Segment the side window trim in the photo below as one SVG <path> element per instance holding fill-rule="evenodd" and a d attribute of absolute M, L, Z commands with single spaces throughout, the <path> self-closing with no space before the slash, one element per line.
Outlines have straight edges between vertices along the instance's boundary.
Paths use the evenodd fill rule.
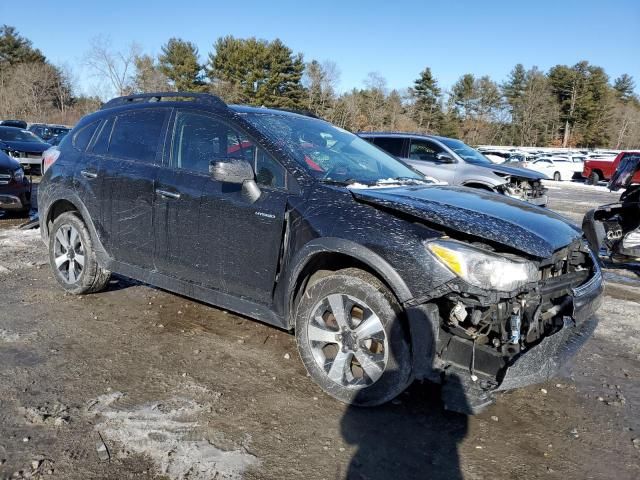
<path fill-rule="evenodd" d="M 113 130 L 113 126 L 115 125 L 115 115 L 112 115 L 102 119 L 101 125 L 97 128 L 86 150 L 92 153 L 95 145 L 97 141 L 101 136 L 103 131 L 112 119 L 114 120 L 111 124 L 111 130 L 109 133 L 108 144 L 110 143 Z M 102 156 L 105 154 L 96 154 Z"/>
<path fill-rule="evenodd" d="M 102 120 L 95 120 L 97 121 L 91 122 L 84 126 L 77 132 L 74 133 L 71 144 L 75 150 L 82 152 L 88 151 L 92 147 L 94 139 L 96 138 L 101 129 Z M 86 144 L 83 149 L 78 148 L 76 141 L 77 137 L 84 131 L 89 128 L 93 127 L 95 126 L 92 134 L 89 140 Z"/>

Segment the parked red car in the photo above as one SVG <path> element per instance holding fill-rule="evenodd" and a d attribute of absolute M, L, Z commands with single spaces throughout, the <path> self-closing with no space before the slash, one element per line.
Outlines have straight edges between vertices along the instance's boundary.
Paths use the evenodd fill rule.
<path fill-rule="evenodd" d="M 605 180 L 608 181 L 616 170 L 621 160 L 630 156 L 640 156 L 640 152 L 636 151 L 620 152 L 613 161 L 599 159 L 587 160 L 584 162 L 584 166 L 582 176 L 588 180 L 593 185 L 597 185 L 599 181 Z M 640 183 L 640 171 L 633 176 L 632 183 Z"/>

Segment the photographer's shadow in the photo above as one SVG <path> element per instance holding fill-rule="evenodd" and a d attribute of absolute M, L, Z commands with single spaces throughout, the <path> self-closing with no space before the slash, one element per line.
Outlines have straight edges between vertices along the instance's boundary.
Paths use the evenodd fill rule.
<path fill-rule="evenodd" d="M 369 408 L 349 406 L 341 420 L 341 433 L 346 443 L 357 446 L 357 450 L 346 469 L 337 471 L 337 477 L 352 480 L 384 480 L 439 479 L 454 480 L 463 478 L 459 461 L 458 446 L 468 432 L 468 419 L 466 415 L 445 411 L 441 397 L 441 386 L 427 381 L 416 381 L 394 401 L 377 407 Z M 471 411 L 460 378 L 453 374 L 447 376 L 447 398 L 454 399 L 458 411 Z"/>
<path fill-rule="evenodd" d="M 380 480 L 441 479 L 454 480 L 463 478 L 461 471 L 458 452 L 458 444 L 465 438 L 468 428 L 468 419 L 466 415 L 444 411 L 440 396 L 440 386 L 427 382 L 416 382 L 394 402 L 374 408 L 349 407 L 341 421 L 341 430 L 344 440 L 351 445 L 357 445 L 357 451 L 352 458 L 346 472 L 338 477 L 350 480 Z"/>

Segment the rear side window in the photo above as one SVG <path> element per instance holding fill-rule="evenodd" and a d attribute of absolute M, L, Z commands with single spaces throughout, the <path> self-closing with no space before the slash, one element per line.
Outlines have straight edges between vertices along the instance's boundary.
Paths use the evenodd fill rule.
<path fill-rule="evenodd" d="M 97 128 L 100 122 L 96 121 L 82 128 L 74 135 L 73 140 L 73 145 L 77 150 L 84 151 L 87 147 Z"/>
<path fill-rule="evenodd" d="M 107 155 L 125 159 L 134 160 L 145 163 L 154 163 L 156 156 L 167 111 L 163 109 L 153 110 L 145 109 L 121 114 L 116 117 L 107 151 Z"/>
<path fill-rule="evenodd" d="M 379 137 L 374 139 L 373 143 L 395 157 L 401 157 L 404 139 L 400 138 L 383 137 Z"/>
<path fill-rule="evenodd" d="M 97 138 L 92 148 L 92 152 L 98 154 L 105 154 L 107 153 L 115 119 L 115 117 L 110 117 L 103 123 Z"/>

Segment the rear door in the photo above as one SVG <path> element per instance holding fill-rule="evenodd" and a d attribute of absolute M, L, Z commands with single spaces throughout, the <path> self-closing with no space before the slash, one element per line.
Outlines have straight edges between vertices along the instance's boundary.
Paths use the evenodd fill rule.
<path fill-rule="evenodd" d="M 395 157 L 400 159 L 404 161 L 407 155 L 407 150 L 406 146 L 408 141 L 404 138 L 400 137 L 376 137 L 372 139 L 368 138 L 365 138 L 370 141 L 372 140 L 374 144 L 387 152 Z"/>
<path fill-rule="evenodd" d="M 157 194 L 157 220 L 167 227 L 159 232 L 158 268 L 167 274 L 211 288 L 264 303 L 270 304 L 282 243 L 285 209 L 288 196 L 286 171 L 278 163 L 241 130 L 228 122 L 208 113 L 184 109 L 176 112 L 171 143 L 171 169 L 163 169 L 159 176 L 157 188 L 170 194 Z M 215 181 L 208 172 L 211 162 L 231 157 L 245 159 L 252 164 L 262 195 L 253 204 L 243 195 L 243 186 Z"/>
<path fill-rule="evenodd" d="M 156 177 L 162 161 L 162 146 L 170 109 L 146 107 L 122 112 L 114 115 L 102 130 L 92 150 L 94 154 L 100 157 L 100 168 L 98 174 L 102 178 L 103 202 L 107 247 L 113 257 L 118 261 L 147 269 L 154 268 L 155 238 L 153 215 Z"/>

